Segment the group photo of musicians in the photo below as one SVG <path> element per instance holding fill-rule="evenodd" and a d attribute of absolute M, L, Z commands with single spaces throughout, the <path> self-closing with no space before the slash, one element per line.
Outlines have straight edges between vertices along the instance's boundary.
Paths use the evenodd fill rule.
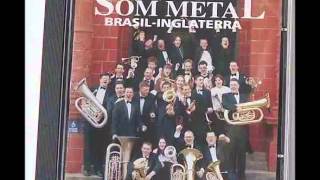
<path fill-rule="evenodd" d="M 215 177 L 219 180 L 245 180 L 246 160 L 246 153 L 252 153 L 249 141 L 249 130 L 247 125 L 230 125 L 224 119 L 223 111 L 238 112 L 241 108 L 237 104 L 248 102 L 250 94 L 255 85 L 253 79 L 242 73 L 234 53 L 234 43 L 228 35 L 221 35 L 213 40 L 205 34 L 201 36 L 190 32 L 187 37 L 173 33 L 162 35 L 155 35 L 143 30 L 135 30 L 133 34 L 132 46 L 128 58 L 119 59 L 112 72 L 102 73 L 97 81 L 98 87 L 90 87 L 91 92 L 106 110 L 108 115 L 108 122 L 101 128 L 95 128 L 88 121 L 84 120 L 84 163 L 83 174 L 87 176 L 96 175 L 105 178 L 106 154 L 107 147 L 112 143 L 120 144 L 117 137 L 138 137 L 139 141 L 132 149 L 130 160 L 126 165 L 127 171 L 125 179 L 138 179 L 139 174 L 135 167 L 136 160 L 144 157 L 147 161 L 147 168 L 143 180 L 168 180 L 172 179 L 171 167 L 175 164 L 181 164 L 188 172 L 190 168 L 185 165 L 185 158 L 181 152 L 188 148 L 197 150 L 202 156 L 194 162 L 193 173 L 194 179 L 202 180 L 207 178 L 206 174 L 213 169 L 208 168 L 211 163 L 219 161 L 220 174 Z M 167 147 L 169 152 L 176 152 L 172 158 L 165 153 Z"/>

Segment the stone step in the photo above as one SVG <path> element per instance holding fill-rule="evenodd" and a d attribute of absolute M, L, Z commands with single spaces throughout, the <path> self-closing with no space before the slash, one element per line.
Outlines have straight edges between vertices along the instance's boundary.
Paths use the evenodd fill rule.
<path fill-rule="evenodd" d="M 276 180 L 276 173 L 274 172 L 265 171 L 255 170 L 246 170 L 246 180 Z"/>
<path fill-rule="evenodd" d="M 79 173 L 66 173 L 65 178 L 65 180 L 102 180 L 103 178 L 93 175 L 91 176 L 84 176 L 83 174 Z"/>
<path fill-rule="evenodd" d="M 268 170 L 267 163 L 266 161 L 246 161 L 246 169 L 251 170 L 262 170 L 266 171 Z"/>

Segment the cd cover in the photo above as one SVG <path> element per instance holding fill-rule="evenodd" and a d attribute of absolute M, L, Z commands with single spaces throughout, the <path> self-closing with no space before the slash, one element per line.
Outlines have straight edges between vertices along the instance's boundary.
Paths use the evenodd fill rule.
<path fill-rule="evenodd" d="M 284 142 L 283 142 L 285 119 L 284 110 L 286 78 L 284 68 L 287 62 L 285 56 L 286 40 L 287 2 L 278 0 L 199 0 L 195 1 L 179 0 L 69 0 L 58 6 L 64 7 L 64 14 L 54 17 L 61 21 L 58 33 L 62 33 L 63 46 L 59 46 L 58 50 L 62 55 L 63 61 L 57 69 L 43 69 L 43 73 L 49 73 L 48 78 L 57 76 L 57 86 L 41 85 L 42 96 L 40 106 L 44 109 L 40 115 L 39 136 L 49 133 L 55 134 L 58 138 L 39 140 L 47 143 L 47 151 L 57 154 L 46 160 L 55 162 L 48 167 L 44 161 L 45 153 L 41 152 L 37 162 L 37 179 L 44 179 L 54 177 L 42 171 L 41 166 L 46 167 L 56 178 L 70 180 L 76 179 L 137 180 L 269 180 L 282 179 Z M 45 89 L 59 92 L 56 96 L 45 96 Z M 52 99 L 51 103 L 57 102 L 49 113 L 46 104 Z M 40 121 L 45 116 L 52 121 Z M 40 143 L 38 150 L 45 147 Z"/>

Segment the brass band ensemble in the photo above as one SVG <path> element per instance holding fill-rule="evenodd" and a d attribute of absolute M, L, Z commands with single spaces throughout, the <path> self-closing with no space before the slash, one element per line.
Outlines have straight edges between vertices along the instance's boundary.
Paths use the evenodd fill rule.
<path fill-rule="evenodd" d="M 191 39 L 196 44 L 190 53 L 184 46 L 183 42 L 185 37 L 175 36 L 167 39 L 147 38 L 146 32 L 139 30 L 134 33 L 131 56 L 122 58 L 116 66 L 114 72 L 102 73 L 99 79 L 99 86 L 90 89 L 85 78 L 81 80 L 76 88 L 82 96 L 76 100 L 75 105 L 85 120 L 84 129 L 85 141 L 83 174 L 87 176 L 95 174 L 107 180 L 150 180 L 227 180 L 245 180 L 245 163 L 246 152 L 250 151 L 248 124 L 262 122 L 266 108 L 270 107 L 269 93 L 257 100 L 250 98 L 261 82 L 256 78 L 247 76 L 241 73 L 239 66 L 230 49 L 230 42 L 228 36 L 220 37 L 220 47 L 210 47 L 207 39 L 202 37 L 198 39 L 190 34 Z"/>

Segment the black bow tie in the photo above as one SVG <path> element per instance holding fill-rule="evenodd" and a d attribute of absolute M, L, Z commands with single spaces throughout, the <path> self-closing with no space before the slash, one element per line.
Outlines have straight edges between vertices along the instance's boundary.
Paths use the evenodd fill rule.
<path fill-rule="evenodd" d="M 130 103 L 131 105 L 131 101 L 127 101 L 126 103 L 129 104 Z"/>
<path fill-rule="evenodd" d="M 233 95 L 238 95 L 238 93 L 233 93 Z"/>
<path fill-rule="evenodd" d="M 186 148 L 192 148 L 192 145 L 186 145 Z"/>
<path fill-rule="evenodd" d="M 147 97 L 140 96 L 140 99 L 145 99 Z"/>
<path fill-rule="evenodd" d="M 238 74 L 235 73 L 233 74 L 230 75 L 232 76 L 236 76 Z"/>
<path fill-rule="evenodd" d="M 102 89 L 106 90 L 106 88 L 104 87 L 100 87 L 100 89 Z"/>
<path fill-rule="evenodd" d="M 208 146 L 210 150 L 210 148 L 215 148 L 215 146 L 214 145 L 210 145 Z"/>

